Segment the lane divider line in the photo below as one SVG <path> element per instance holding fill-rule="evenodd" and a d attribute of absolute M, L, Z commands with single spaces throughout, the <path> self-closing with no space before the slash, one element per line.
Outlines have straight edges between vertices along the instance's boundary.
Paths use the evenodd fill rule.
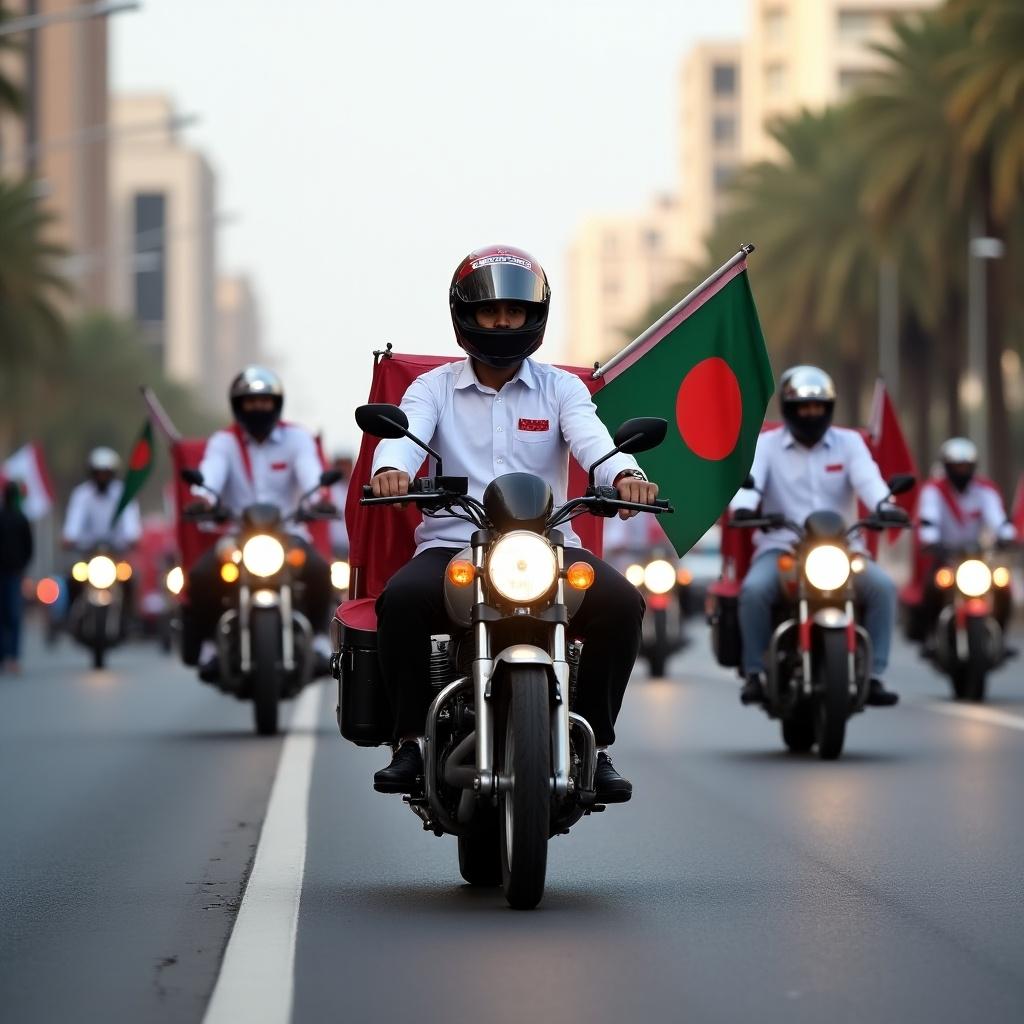
<path fill-rule="evenodd" d="M 316 742 L 316 731 L 323 684 L 308 685 L 297 698 L 274 781 L 252 869 L 203 1024 L 288 1024 L 291 1015 L 298 913 L 306 858 L 309 793 Z"/>
<path fill-rule="evenodd" d="M 1024 732 L 1024 717 L 1019 716 L 995 709 L 983 706 L 935 703 L 930 703 L 925 706 L 935 712 L 993 725 L 998 725 Z"/>

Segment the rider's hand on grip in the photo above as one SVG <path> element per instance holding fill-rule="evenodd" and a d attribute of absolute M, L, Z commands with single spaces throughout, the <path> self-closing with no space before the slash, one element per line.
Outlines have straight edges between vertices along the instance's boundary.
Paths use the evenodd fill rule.
<path fill-rule="evenodd" d="M 208 500 L 201 498 L 197 498 L 184 506 L 183 513 L 185 517 L 197 517 L 205 515 L 211 512 L 213 506 Z"/>
<path fill-rule="evenodd" d="M 733 512 L 732 518 L 735 522 L 740 523 L 747 521 L 754 520 L 759 518 L 759 514 L 756 509 L 740 508 Z"/>
<path fill-rule="evenodd" d="M 657 484 L 634 477 L 624 476 L 615 482 L 615 487 L 621 500 L 639 504 L 653 505 L 656 500 L 659 488 Z M 620 518 L 627 519 L 639 514 L 636 510 L 621 509 L 619 513 Z"/>
<path fill-rule="evenodd" d="M 371 480 L 370 486 L 373 497 L 399 497 L 409 493 L 411 480 L 409 474 L 403 471 L 385 467 L 377 472 Z M 406 502 L 395 504 L 395 508 L 405 508 Z"/>

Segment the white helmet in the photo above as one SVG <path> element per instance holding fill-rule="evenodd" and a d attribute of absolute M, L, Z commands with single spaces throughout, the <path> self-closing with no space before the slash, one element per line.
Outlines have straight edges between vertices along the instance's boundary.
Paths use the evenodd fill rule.
<path fill-rule="evenodd" d="M 953 487 L 960 491 L 965 491 L 975 474 L 978 457 L 977 447 L 969 439 L 962 437 L 955 437 L 949 439 L 942 444 L 939 451 L 939 457 L 942 463 L 947 477 Z"/>
<path fill-rule="evenodd" d="M 90 453 L 88 459 L 88 467 L 91 472 L 109 472 L 116 475 L 121 469 L 121 460 L 117 452 L 108 447 L 101 446 L 93 449 Z"/>

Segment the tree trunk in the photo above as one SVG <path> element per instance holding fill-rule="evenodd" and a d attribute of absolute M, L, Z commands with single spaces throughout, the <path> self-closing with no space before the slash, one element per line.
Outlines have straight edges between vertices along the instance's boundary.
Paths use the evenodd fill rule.
<path fill-rule="evenodd" d="M 1007 411 L 1002 362 L 1006 338 L 1007 311 L 1013 297 L 1011 263 L 1008 252 L 1004 252 L 1002 258 L 985 260 L 986 296 L 985 401 L 988 442 L 988 472 L 1004 494 L 1008 494 L 1012 485 L 1010 459 L 1010 426 Z M 986 220 L 987 235 L 1005 241 L 1009 235 L 1005 224 L 1001 224 L 990 213 Z"/>
<path fill-rule="evenodd" d="M 936 336 L 938 350 L 945 365 L 946 437 L 963 436 L 965 426 L 960 397 L 960 390 L 965 369 L 965 351 L 963 297 L 951 291 L 948 298 L 945 319 Z"/>
<path fill-rule="evenodd" d="M 899 408 L 912 407 L 912 445 L 918 468 L 929 467 L 932 458 L 931 421 L 933 399 L 932 392 L 932 363 L 934 348 L 930 343 L 931 339 L 915 314 L 911 313 L 905 318 L 902 351 L 907 372 L 902 373 L 902 379 L 907 384 L 900 397 Z"/>

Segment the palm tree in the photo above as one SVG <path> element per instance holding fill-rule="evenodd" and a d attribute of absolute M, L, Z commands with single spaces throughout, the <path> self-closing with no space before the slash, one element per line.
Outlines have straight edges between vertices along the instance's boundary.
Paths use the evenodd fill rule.
<path fill-rule="evenodd" d="M 2 64 L 0 64 L 0 114 L 5 110 L 16 113 L 20 113 L 23 105 L 23 97 L 21 89 L 13 82 L 11 78 L 4 74 Z M 21 47 L 14 36 L 0 36 L 0 63 L 6 54 L 20 52 Z M 0 25 L 13 16 L 0 2 Z"/>
<path fill-rule="evenodd" d="M 975 194 L 987 235 L 1002 240 L 1007 247 L 1003 258 L 986 260 L 987 314 L 986 395 L 991 473 L 1006 491 L 1011 483 L 1009 432 L 1003 373 L 1003 361 L 1019 253 L 1013 250 L 1013 222 L 1024 200 L 1024 6 L 1017 0 L 950 0 L 944 16 L 962 25 L 969 34 L 968 45 L 948 61 L 947 70 L 952 88 L 946 110 L 959 133 L 960 153 L 954 168 L 955 180 L 967 195 L 971 181 L 977 182 Z"/>
<path fill-rule="evenodd" d="M 0 181 L 0 448 L 6 447 L 26 400 L 26 384 L 33 375 L 53 366 L 65 340 L 65 327 L 58 303 L 69 287 L 56 268 L 64 253 L 60 247 L 43 240 L 50 217 L 40 209 L 32 182 L 26 179 L 18 182 Z"/>

